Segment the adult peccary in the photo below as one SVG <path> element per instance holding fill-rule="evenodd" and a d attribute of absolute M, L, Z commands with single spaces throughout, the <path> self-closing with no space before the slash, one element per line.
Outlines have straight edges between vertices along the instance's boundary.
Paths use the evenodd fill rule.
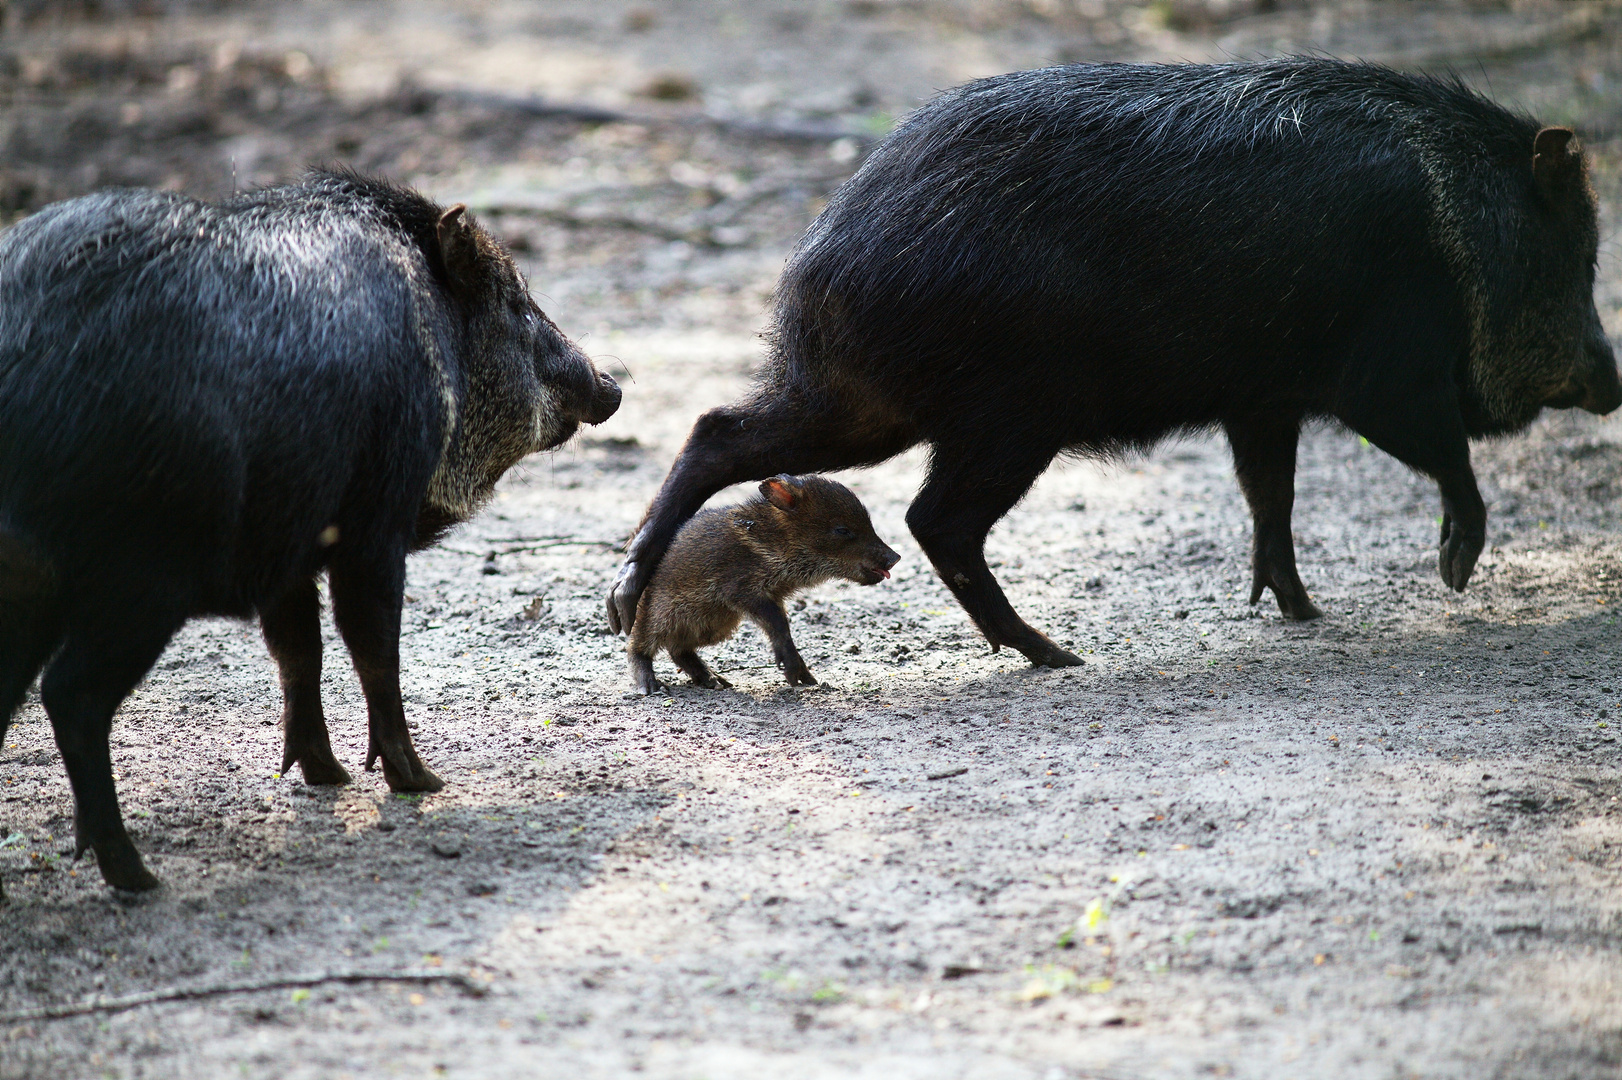
<path fill-rule="evenodd" d="M 110 191 L 51 206 L 0 235 L 0 729 L 44 665 L 41 695 L 75 793 L 78 850 L 93 849 L 107 882 L 131 890 L 156 885 L 126 834 L 116 801 L 107 740 L 114 711 L 189 617 L 258 614 L 284 691 L 285 771 L 297 762 L 312 784 L 349 779 L 331 752 L 318 693 L 322 650 L 316 576 L 327 571 L 334 613 L 364 689 L 369 715 L 368 769 L 380 755 L 391 789 L 436 790 L 442 784 L 417 758 L 402 711 L 397 664 L 405 558 L 472 514 L 511 464 L 613 414 L 621 394 L 535 305 L 513 263 L 459 204 L 446 210 L 415 193 L 352 174 L 317 173 L 298 184 L 240 195 L 218 205 L 153 191 Z"/>
<path fill-rule="evenodd" d="M 1545 406 L 1608 412 L 1622 402 L 1615 361 L 1591 299 L 1597 240 L 1595 204 L 1573 133 L 1501 109 L 1459 83 L 1318 58 L 1218 66 L 1070 66 L 991 77 L 939 95 L 883 141 L 808 230 L 784 271 L 776 293 L 770 356 L 753 394 L 701 416 L 633 540 L 607 603 L 610 625 L 629 629 L 638 597 L 678 526 L 721 486 L 782 471 L 823 471 L 875 463 L 921 441 L 932 447 L 928 474 L 907 523 L 945 582 L 995 648 L 1008 644 L 1039 665 L 1080 663 L 1017 617 L 983 560 L 984 537 L 1059 452 L 1103 457 L 1149 446 L 1171 432 L 1222 427 L 1255 522 L 1252 603 L 1267 586 L 1290 618 L 1317 616 L 1296 571 L 1290 529 L 1296 440 L 1304 420 L 1331 417 L 1437 482 L 1442 496 L 1441 578 L 1462 590 L 1485 540 L 1485 509 L 1470 466 L 1468 438 L 1522 430 Z"/>
<path fill-rule="evenodd" d="M 794 593 L 837 577 L 870 586 L 886 578 L 900 557 L 877 537 L 865 506 L 845 485 L 821 476 L 780 476 L 762 481 L 759 495 L 739 505 L 702 511 L 682 526 L 642 596 L 627 646 L 628 664 L 636 690 L 649 695 L 659 688 L 651 662 L 661 648 L 698 686 L 714 689 L 731 685 L 708 667 L 695 650 L 728 639 L 747 616 L 769 637 L 776 661 L 791 686 L 817 683 L 794 644 L 783 602 Z"/>

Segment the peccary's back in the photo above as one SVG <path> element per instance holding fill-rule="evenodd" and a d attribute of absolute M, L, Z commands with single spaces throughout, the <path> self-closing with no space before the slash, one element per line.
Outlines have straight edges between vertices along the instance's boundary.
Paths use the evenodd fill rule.
<path fill-rule="evenodd" d="M 1459 85 L 1333 61 L 1297 60 L 1250 65 L 1077 66 L 1016 73 L 966 85 L 928 103 L 881 145 L 809 229 L 780 283 L 774 332 L 780 380 L 841 385 L 883 397 L 926 425 L 981 425 L 1016 402 L 1074 415 L 1078 436 L 1102 442 L 1152 440 L 1171 426 L 1204 424 L 1262 396 L 1320 408 L 1345 343 L 1401 289 L 1434 291 L 1440 317 L 1459 318 L 1457 286 L 1435 243 L 1437 185 L 1479 189 L 1512 161 L 1524 169 L 1536 124 L 1505 112 Z M 1434 161 L 1452 154 L 1459 175 L 1438 178 Z"/>
<path fill-rule="evenodd" d="M 278 581 L 289 569 L 293 538 L 315 536 L 338 515 L 361 477 L 374 510 L 400 501 L 396 515 L 415 511 L 408 489 L 420 494 L 440 450 L 440 392 L 424 353 L 424 333 L 436 333 L 409 242 L 364 206 L 330 204 L 308 188 L 289 195 L 254 194 L 217 206 L 151 191 L 110 191 L 50 207 L 0 235 L 0 512 L 65 563 L 95 564 L 116 544 L 146 546 L 151 554 L 197 568 L 204 606 L 241 607 L 263 582 Z"/>

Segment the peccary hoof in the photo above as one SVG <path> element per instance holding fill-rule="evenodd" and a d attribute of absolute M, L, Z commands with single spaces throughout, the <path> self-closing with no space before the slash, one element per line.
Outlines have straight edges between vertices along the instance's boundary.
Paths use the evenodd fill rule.
<path fill-rule="evenodd" d="M 606 601 L 606 614 L 610 629 L 617 633 L 630 633 L 633 627 L 638 602 L 646 583 L 638 562 L 629 558 L 619 570 Z"/>
<path fill-rule="evenodd" d="M 1439 558 L 1439 571 L 1443 581 L 1454 591 L 1463 592 L 1478 558 L 1485 545 L 1485 524 L 1471 526 L 1462 524 L 1451 515 L 1445 514 L 1443 520 Z"/>
<path fill-rule="evenodd" d="M 444 781 L 430 770 L 418 763 L 410 773 L 401 772 L 385 757 L 383 761 L 383 770 L 386 782 L 391 791 L 428 793 L 437 792 L 445 786 Z"/>
<path fill-rule="evenodd" d="M 1085 663 L 1081 657 L 1058 646 L 1040 634 L 1035 634 L 1038 640 L 1021 642 L 1012 646 L 1024 655 L 1032 665 L 1055 668 L 1081 666 Z"/>
<path fill-rule="evenodd" d="M 161 884 L 160 880 L 145 868 L 139 855 L 132 844 L 126 841 L 121 845 L 108 845 L 95 849 L 98 865 L 106 883 L 114 888 L 130 892 L 147 892 L 158 888 Z"/>
<path fill-rule="evenodd" d="M 314 786 L 337 785 L 349 784 L 351 776 L 344 767 L 334 759 L 324 760 L 306 757 L 298 762 L 306 784 Z"/>
<path fill-rule="evenodd" d="M 1322 611 L 1303 594 L 1298 596 L 1286 596 L 1275 593 L 1281 613 L 1287 618 L 1296 621 L 1309 621 L 1322 617 Z"/>
<path fill-rule="evenodd" d="M 281 771 L 284 776 L 290 775 L 292 766 L 297 763 L 307 785 L 342 785 L 351 782 L 351 775 L 336 759 L 329 747 L 312 747 L 304 750 L 291 750 L 284 758 Z"/>

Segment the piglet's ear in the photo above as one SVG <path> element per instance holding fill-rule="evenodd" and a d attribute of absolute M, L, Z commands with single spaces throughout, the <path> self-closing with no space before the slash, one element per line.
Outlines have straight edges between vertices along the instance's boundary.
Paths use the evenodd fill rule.
<path fill-rule="evenodd" d="M 800 493 L 793 477 L 781 474 L 761 482 L 759 491 L 774 506 L 781 510 L 790 511 L 795 510 L 800 498 Z"/>
<path fill-rule="evenodd" d="M 1582 158 L 1580 146 L 1573 141 L 1574 133 L 1568 128 L 1551 127 L 1540 130 L 1535 138 L 1532 164 L 1535 181 L 1544 198 L 1559 199 L 1574 190 L 1580 179 L 1582 171 Z"/>
<path fill-rule="evenodd" d="M 480 250 L 474 228 L 467 217 L 465 204 L 458 203 L 444 212 L 437 223 L 437 235 L 442 260 L 452 289 L 463 294 L 474 291 L 479 277 Z"/>

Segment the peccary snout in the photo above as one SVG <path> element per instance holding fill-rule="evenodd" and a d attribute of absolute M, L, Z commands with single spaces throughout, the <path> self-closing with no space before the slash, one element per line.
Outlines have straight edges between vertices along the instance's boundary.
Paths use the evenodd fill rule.
<path fill-rule="evenodd" d="M 1605 415 L 1622 406 L 1622 381 L 1619 377 L 1616 360 L 1611 344 L 1602 333 L 1591 338 L 1585 349 L 1585 359 L 1589 362 L 1582 382 L 1583 394 L 1577 406 L 1596 415 Z"/>
<path fill-rule="evenodd" d="M 592 392 L 582 412 L 581 419 L 586 424 L 599 424 L 610 418 L 618 409 L 622 396 L 621 390 L 614 378 L 603 372 L 596 372 Z"/>
<path fill-rule="evenodd" d="M 1619 377 L 1614 350 L 1602 327 L 1596 310 L 1590 307 L 1582 348 L 1582 356 L 1563 385 L 1543 404 L 1551 408 L 1580 408 L 1598 415 L 1606 415 L 1622 405 L 1622 381 Z"/>
<path fill-rule="evenodd" d="M 609 375 L 598 370 L 588 356 L 547 322 L 547 329 L 551 332 L 545 344 L 550 355 L 547 362 L 538 369 L 538 375 L 555 393 L 556 423 L 545 442 L 545 449 L 553 448 L 570 439 L 582 424 L 597 425 L 612 417 L 619 407 L 622 394 L 617 382 Z"/>

